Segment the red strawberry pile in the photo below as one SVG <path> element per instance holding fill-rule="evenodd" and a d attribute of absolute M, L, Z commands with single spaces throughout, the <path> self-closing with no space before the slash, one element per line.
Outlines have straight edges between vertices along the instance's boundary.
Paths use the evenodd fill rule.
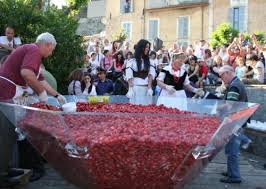
<path fill-rule="evenodd" d="M 56 106 L 49 105 L 44 103 L 35 103 L 31 104 L 31 107 L 43 109 L 47 110 L 58 111 L 62 111 L 61 108 L 60 108 Z"/>
<path fill-rule="evenodd" d="M 191 151 L 198 145 L 206 145 L 219 126 L 219 122 L 217 118 L 178 110 L 161 106 L 150 105 L 146 106 L 126 104 L 97 104 L 77 103 L 77 111 L 82 112 L 92 112 L 90 113 L 70 114 L 58 115 L 45 112 L 34 112 L 26 116 L 21 123 L 21 127 L 28 133 L 29 140 L 36 146 L 49 162 L 57 169 L 69 180 L 82 188 L 86 188 L 90 187 L 103 189 L 108 188 L 122 189 L 127 188 L 142 188 L 140 189 L 153 188 L 160 189 L 175 188 L 189 172 L 196 162 L 191 155 Z M 65 149 L 66 144 L 77 144 L 77 146 L 87 150 L 86 159 L 83 153 L 82 156 L 74 158 L 72 153 L 68 153 Z"/>

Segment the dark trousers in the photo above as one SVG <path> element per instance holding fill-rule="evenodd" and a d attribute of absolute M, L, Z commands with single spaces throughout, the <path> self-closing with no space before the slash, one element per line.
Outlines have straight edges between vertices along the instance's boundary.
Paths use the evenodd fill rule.
<path fill-rule="evenodd" d="M 39 171 L 43 172 L 44 170 L 44 161 L 42 157 L 38 151 L 32 146 L 27 139 L 18 142 L 19 156 L 19 162 L 20 168 L 27 169 L 32 169 L 35 171 Z"/>
<path fill-rule="evenodd" d="M 16 137 L 15 128 L 13 124 L 6 118 L 4 114 L 0 111 L 0 174 L 7 171 L 10 166 L 10 161 L 11 163 L 14 147 L 16 143 Z"/>

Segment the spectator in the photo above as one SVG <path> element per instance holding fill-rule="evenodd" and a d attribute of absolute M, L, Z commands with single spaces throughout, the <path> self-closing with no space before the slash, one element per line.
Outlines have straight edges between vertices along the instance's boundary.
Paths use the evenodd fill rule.
<path fill-rule="evenodd" d="M 101 50 L 99 46 L 100 45 L 95 46 L 96 59 L 99 64 L 102 60 L 104 56 L 103 55 L 101 52 Z"/>
<path fill-rule="evenodd" d="M 189 56 L 194 55 L 194 50 L 192 45 L 189 45 L 186 50 L 186 54 Z"/>
<path fill-rule="evenodd" d="M 257 38 L 255 34 L 253 34 L 252 33 L 251 38 L 256 47 L 257 48 L 261 51 L 265 51 L 266 49 L 266 47 L 260 47 L 262 46 L 258 43 Z"/>
<path fill-rule="evenodd" d="M 112 49 L 112 44 L 110 44 L 108 39 L 104 39 L 104 45 L 103 43 L 104 47 L 104 50 L 107 50 L 111 51 Z"/>
<path fill-rule="evenodd" d="M 211 49 L 205 49 L 204 54 L 204 60 L 206 63 L 206 64 L 208 67 L 209 69 L 211 67 L 213 63 L 212 54 L 210 50 Z"/>
<path fill-rule="evenodd" d="M 88 43 L 87 54 L 89 55 L 93 52 L 95 51 L 95 39 L 91 38 L 92 39 L 89 39 Z"/>
<path fill-rule="evenodd" d="M 69 78 L 70 83 L 68 87 L 68 94 L 71 95 L 82 95 L 81 83 L 83 79 L 83 70 L 81 69 L 76 69 L 74 70 L 70 73 Z"/>
<path fill-rule="evenodd" d="M 197 58 L 202 59 L 204 58 L 205 49 L 209 48 L 208 47 L 208 46 L 205 40 L 200 40 L 195 47 L 195 56 L 197 56 Z"/>
<path fill-rule="evenodd" d="M 214 47 L 212 53 L 213 57 L 217 56 L 218 55 L 219 55 L 220 48 L 218 47 Z"/>
<path fill-rule="evenodd" d="M 151 51 L 150 54 L 150 60 L 151 64 L 155 65 L 156 68 L 156 70 L 159 64 L 159 60 L 157 59 L 157 55 L 155 51 Z"/>
<path fill-rule="evenodd" d="M 126 95 L 128 91 L 128 82 L 127 82 L 124 74 L 124 70 L 123 73 L 122 73 L 115 79 L 114 88 L 114 95 Z M 130 65 L 131 62 L 133 58 L 133 54 L 130 50 L 126 55 L 126 59 L 124 61 L 124 68 L 127 69 Z"/>
<path fill-rule="evenodd" d="M 198 80 L 199 69 L 199 65 L 197 63 L 197 57 L 195 55 L 191 55 L 190 57 L 189 55 L 189 62 L 188 77 L 191 83 L 192 81 L 193 85 L 194 83 L 195 85 Z"/>
<path fill-rule="evenodd" d="M 199 79 L 196 83 L 196 86 L 202 88 L 204 83 L 206 83 L 206 79 L 208 72 L 208 67 L 207 67 L 205 62 L 203 60 L 199 60 L 198 62 L 199 68 Z"/>
<path fill-rule="evenodd" d="M 7 26 L 5 30 L 5 36 L 0 36 L 0 60 L 5 56 L 10 54 L 14 49 L 22 44 L 21 41 L 22 40 L 18 37 L 14 37 L 15 35 L 15 31 L 14 27 L 10 26 Z"/>
<path fill-rule="evenodd" d="M 172 56 L 172 54 L 177 53 L 179 52 L 179 48 L 176 42 L 174 43 L 173 44 L 173 48 L 168 50 L 170 51 L 169 52 L 170 56 Z"/>
<path fill-rule="evenodd" d="M 157 57 L 158 63 L 162 63 L 162 60 L 163 54 L 161 50 L 160 49 L 157 53 Z"/>
<path fill-rule="evenodd" d="M 130 50 L 130 43 L 127 41 L 125 41 L 123 45 L 123 55 L 125 58 L 127 54 Z"/>
<path fill-rule="evenodd" d="M 90 57 L 89 67 L 89 71 L 90 70 L 92 75 L 94 76 L 92 77 L 96 76 L 97 72 L 97 68 L 100 67 L 100 61 L 99 63 L 97 59 L 96 61 L 96 53 L 94 52 L 93 51 L 90 55 L 91 59 Z"/>
<path fill-rule="evenodd" d="M 126 13 L 130 13 L 131 11 L 131 0 L 125 0 L 124 7 L 124 12 Z"/>
<path fill-rule="evenodd" d="M 81 84 L 82 95 L 90 95 L 95 96 L 97 95 L 95 86 L 93 84 L 93 79 L 89 73 L 87 72 L 86 72 L 83 74 L 83 78 Z"/>
<path fill-rule="evenodd" d="M 126 68 L 128 64 L 131 60 L 133 58 L 133 54 L 130 50 L 126 55 L 125 57 L 127 58 L 124 60 L 124 68 Z"/>
<path fill-rule="evenodd" d="M 168 51 L 164 51 L 162 57 L 162 62 L 164 65 L 168 65 L 170 62 L 170 53 L 169 55 Z"/>
<path fill-rule="evenodd" d="M 221 57 L 223 64 L 223 65 L 228 64 L 229 56 L 227 52 L 227 46 L 229 45 L 225 45 L 221 48 L 220 48 L 219 52 L 219 56 Z"/>
<path fill-rule="evenodd" d="M 111 53 L 113 57 L 117 52 L 118 52 L 121 47 L 122 43 L 120 43 L 117 41 L 113 41 L 112 46 L 112 50 Z"/>
<path fill-rule="evenodd" d="M 114 77 L 115 81 L 119 76 L 120 78 L 122 71 L 125 67 L 124 62 L 123 52 L 121 51 L 120 51 L 116 54 L 115 55 L 113 60 L 114 68 Z"/>
<path fill-rule="evenodd" d="M 101 66 L 100 67 L 106 70 L 107 74 L 109 72 L 112 72 L 113 63 L 113 59 L 110 51 L 108 50 L 104 50 L 104 57 L 101 62 Z"/>
<path fill-rule="evenodd" d="M 223 66 L 221 57 L 218 55 L 214 57 L 214 61 L 212 66 L 210 67 L 207 77 L 210 83 L 210 84 L 214 84 L 215 85 L 219 83 L 220 81 L 221 83 L 221 80 L 218 73 L 219 69 Z"/>
<path fill-rule="evenodd" d="M 238 42 L 238 39 L 236 38 L 234 38 L 234 40 L 229 46 L 227 50 L 229 57 L 228 64 L 234 68 L 236 67 L 235 61 L 238 56 L 244 57 L 245 55 L 242 48 Z"/>
<path fill-rule="evenodd" d="M 247 71 L 247 66 L 246 68 L 244 57 L 239 57 L 241 56 L 237 57 L 236 62 L 237 67 L 235 68 L 235 72 L 236 76 L 240 79 L 243 79 L 244 78 Z"/>
<path fill-rule="evenodd" d="M 104 69 L 100 68 L 99 67 L 97 75 L 98 77 L 98 81 L 96 85 L 96 91 L 98 95 L 111 95 L 113 92 L 113 82 L 110 80 L 106 78 L 106 71 Z"/>
<path fill-rule="evenodd" d="M 264 66 L 262 62 L 260 62 L 257 55 L 252 55 L 247 57 L 247 63 L 249 66 L 250 64 L 253 69 L 254 74 L 252 79 L 243 79 L 242 81 L 247 84 L 263 84 L 264 82 Z"/>

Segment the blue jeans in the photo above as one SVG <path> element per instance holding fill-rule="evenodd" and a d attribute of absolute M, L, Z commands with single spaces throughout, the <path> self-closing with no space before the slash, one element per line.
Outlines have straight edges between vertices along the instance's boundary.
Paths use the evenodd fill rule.
<path fill-rule="evenodd" d="M 236 180 L 240 180 L 241 179 L 240 175 L 239 164 L 240 146 L 241 140 L 240 136 L 236 136 L 234 135 L 230 140 L 228 143 L 225 148 L 225 152 L 227 156 L 227 171 L 229 178 Z"/>
<path fill-rule="evenodd" d="M 246 135 L 242 134 L 240 136 L 239 134 L 239 138 L 241 142 L 241 145 L 248 143 L 250 141 L 250 137 L 249 139 Z"/>

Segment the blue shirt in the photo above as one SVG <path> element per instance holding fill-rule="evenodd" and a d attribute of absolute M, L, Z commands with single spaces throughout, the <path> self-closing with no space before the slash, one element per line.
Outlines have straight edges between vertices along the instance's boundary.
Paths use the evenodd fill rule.
<path fill-rule="evenodd" d="M 110 80 L 109 79 L 105 79 L 105 81 L 103 81 L 103 82 L 99 80 L 97 86 L 96 84 L 96 89 L 97 95 L 105 95 L 106 93 L 111 94 L 113 91 L 113 82 Z"/>

